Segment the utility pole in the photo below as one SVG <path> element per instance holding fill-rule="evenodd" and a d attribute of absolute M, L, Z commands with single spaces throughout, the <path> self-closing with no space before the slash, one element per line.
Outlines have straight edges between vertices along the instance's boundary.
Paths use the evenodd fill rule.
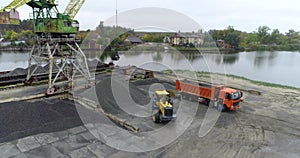
<path fill-rule="evenodd" d="M 116 29 L 118 25 L 118 18 L 117 5 L 117 0 L 116 1 Z"/>

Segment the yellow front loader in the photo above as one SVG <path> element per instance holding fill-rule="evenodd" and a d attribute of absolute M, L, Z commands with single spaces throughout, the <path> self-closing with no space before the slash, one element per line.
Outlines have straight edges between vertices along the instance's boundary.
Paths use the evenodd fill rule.
<path fill-rule="evenodd" d="M 171 96 L 171 94 L 165 90 L 156 90 L 154 95 L 154 99 L 152 109 L 152 118 L 155 123 L 159 123 L 165 121 L 170 121 L 174 118 L 177 117 L 172 113 L 174 113 L 173 102 Z"/>

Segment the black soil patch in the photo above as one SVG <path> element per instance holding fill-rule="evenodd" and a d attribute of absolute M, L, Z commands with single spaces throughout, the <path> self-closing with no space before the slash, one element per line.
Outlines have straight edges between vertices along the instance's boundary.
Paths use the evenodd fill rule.
<path fill-rule="evenodd" d="M 40 101 L 32 102 L 15 102 L 0 104 L 0 142 L 4 142 L 13 140 L 31 135 L 34 135 L 40 133 L 46 133 L 60 131 L 68 129 L 74 127 L 79 126 L 83 124 L 76 110 L 76 108 L 73 102 L 68 100 L 57 100 L 59 101 L 51 102 Z"/>

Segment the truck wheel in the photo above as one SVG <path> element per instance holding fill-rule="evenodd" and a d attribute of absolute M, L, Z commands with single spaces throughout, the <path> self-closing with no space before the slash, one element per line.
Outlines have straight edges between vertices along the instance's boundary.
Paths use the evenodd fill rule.
<path fill-rule="evenodd" d="M 157 113 L 153 115 L 152 114 L 152 118 L 155 123 L 159 123 L 160 121 L 160 115 L 161 114 Z"/>
<path fill-rule="evenodd" d="M 209 99 L 205 99 L 207 107 L 208 105 L 209 107 L 210 100 Z"/>

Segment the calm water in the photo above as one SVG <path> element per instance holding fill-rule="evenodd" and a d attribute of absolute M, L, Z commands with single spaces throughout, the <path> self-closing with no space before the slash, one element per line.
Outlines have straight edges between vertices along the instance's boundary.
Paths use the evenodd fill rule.
<path fill-rule="evenodd" d="M 120 60 L 114 63 L 122 66 L 129 65 L 134 65 L 154 70 L 177 69 L 188 69 L 192 68 L 197 71 L 205 71 L 232 74 L 245 77 L 250 79 L 275 83 L 292 86 L 300 88 L 300 53 L 296 52 L 243 52 L 235 54 L 224 55 L 218 54 L 197 54 L 193 53 L 181 55 L 177 52 L 172 53 L 168 52 L 141 52 L 143 53 L 132 52 L 120 53 Z M 29 53 L 13 52 L 2 52 L 0 55 L 0 71 L 7 71 L 19 67 L 27 68 L 27 62 Z M 92 55 L 87 55 L 91 58 L 95 57 Z M 105 61 L 109 61 L 109 59 L 104 59 Z"/>
<path fill-rule="evenodd" d="M 122 65 L 126 65 L 130 64 L 135 65 L 144 65 L 144 67 L 155 69 L 167 69 L 166 66 L 162 66 L 159 64 L 146 65 L 144 61 L 152 61 L 164 64 L 173 69 L 189 69 L 188 63 L 197 71 L 205 71 L 232 74 L 245 77 L 250 79 L 281 84 L 286 85 L 297 87 L 300 87 L 300 53 L 296 52 L 242 52 L 235 54 L 226 54 L 228 55 L 220 54 L 185 54 L 185 58 L 175 53 L 143 53 L 138 55 L 122 54 L 121 59 L 118 64 Z"/>
<path fill-rule="evenodd" d="M 26 68 L 28 66 L 29 52 L 1 52 L 0 50 L 0 71 L 9 71 L 19 67 L 24 68 Z"/>

